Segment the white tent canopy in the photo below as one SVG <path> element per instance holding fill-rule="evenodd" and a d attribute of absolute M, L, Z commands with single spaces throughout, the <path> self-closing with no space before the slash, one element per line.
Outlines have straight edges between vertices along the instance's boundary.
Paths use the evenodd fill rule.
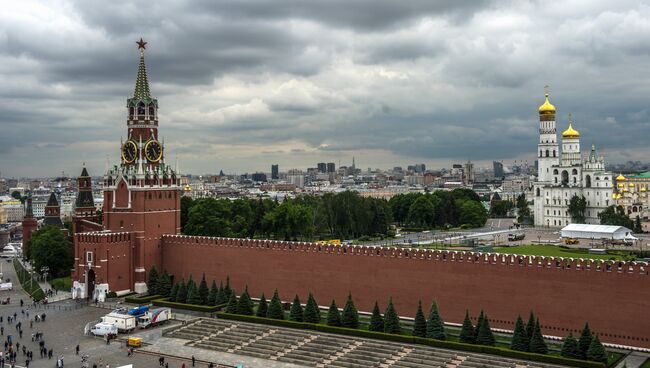
<path fill-rule="evenodd" d="M 602 239 L 623 240 L 632 235 L 632 230 L 622 226 L 608 225 L 577 224 L 576 224 L 570 224 L 561 229 L 561 238 Z"/>

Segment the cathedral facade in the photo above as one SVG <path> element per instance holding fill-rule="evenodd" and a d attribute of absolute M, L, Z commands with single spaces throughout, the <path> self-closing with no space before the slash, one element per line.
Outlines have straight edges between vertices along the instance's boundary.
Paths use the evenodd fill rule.
<path fill-rule="evenodd" d="M 572 218 L 569 212 L 569 203 L 574 196 L 584 197 L 586 201 L 585 222 L 591 224 L 600 224 L 598 214 L 613 203 L 613 178 L 611 173 L 606 171 L 604 158 L 598 155 L 593 144 L 588 156 L 582 157 L 580 141 L 580 133 L 573 127 L 574 123 L 570 115 L 567 129 L 562 132 L 560 143 L 558 139 L 556 125 L 556 108 L 549 101 L 547 92 L 545 101 L 539 108 L 539 140 L 537 152 L 538 166 L 538 176 L 533 185 L 534 205 L 534 222 L 536 226 L 555 227 L 562 227 L 572 223 Z"/>

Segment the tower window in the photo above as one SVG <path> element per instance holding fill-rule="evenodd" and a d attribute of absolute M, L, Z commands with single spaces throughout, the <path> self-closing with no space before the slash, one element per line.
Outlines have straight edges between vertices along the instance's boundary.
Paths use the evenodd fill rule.
<path fill-rule="evenodd" d="M 153 106 L 150 106 L 149 109 L 149 117 L 152 118 L 155 116 L 155 111 Z"/>
<path fill-rule="evenodd" d="M 145 113 L 145 108 L 144 103 L 141 102 L 138 106 L 138 115 L 144 115 Z"/>
<path fill-rule="evenodd" d="M 545 156 L 548 157 L 549 157 L 549 150 L 547 149 L 545 153 Z"/>

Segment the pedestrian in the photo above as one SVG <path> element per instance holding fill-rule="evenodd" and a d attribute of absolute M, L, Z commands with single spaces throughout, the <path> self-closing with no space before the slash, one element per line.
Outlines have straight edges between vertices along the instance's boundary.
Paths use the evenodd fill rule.
<path fill-rule="evenodd" d="M 23 307 L 24 303 L 22 299 L 20 299 L 20 307 Z"/>
<path fill-rule="evenodd" d="M 76 353 L 76 355 L 80 355 L 79 354 L 80 347 L 79 344 L 77 344 L 75 349 Z"/>
<path fill-rule="evenodd" d="M 30 329 L 34 328 L 33 327 L 33 322 L 34 321 L 30 320 Z"/>
<path fill-rule="evenodd" d="M 26 359 L 25 366 L 27 368 L 29 368 L 30 360 L 31 359 Z"/>
<path fill-rule="evenodd" d="M 165 363 L 165 368 L 169 368 L 168 362 Z"/>
<path fill-rule="evenodd" d="M 192 367 L 195 367 L 196 360 L 193 354 L 191 358 L 192 362 Z"/>
<path fill-rule="evenodd" d="M 185 362 L 184 364 L 183 362 L 181 368 L 186 368 Z"/>

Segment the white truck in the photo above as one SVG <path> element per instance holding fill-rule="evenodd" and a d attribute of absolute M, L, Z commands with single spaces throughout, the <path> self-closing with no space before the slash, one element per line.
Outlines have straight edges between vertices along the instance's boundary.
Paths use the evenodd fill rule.
<path fill-rule="evenodd" d="M 95 325 L 90 329 L 90 333 L 95 336 L 117 335 L 118 331 L 117 326 L 113 324 L 101 322 Z"/>
<path fill-rule="evenodd" d="M 159 309 L 149 310 L 143 315 L 137 318 L 138 326 L 143 329 L 161 324 L 171 319 L 171 308 L 157 308 Z"/>
<path fill-rule="evenodd" d="M 105 316 L 101 318 L 102 323 L 107 323 L 115 325 L 120 332 L 127 332 L 133 330 L 136 326 L 136 320 L 134 316 L 122 314 L 114 313 L 110 313 Z"/>

